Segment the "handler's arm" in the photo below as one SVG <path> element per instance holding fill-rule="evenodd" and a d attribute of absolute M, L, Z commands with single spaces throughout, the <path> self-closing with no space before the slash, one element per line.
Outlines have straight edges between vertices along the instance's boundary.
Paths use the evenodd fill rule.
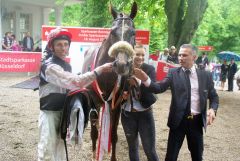
<path fill-rule="evenodd" d="M 210 125 L 212 124 L 216 116 L 217 111 L 219 103 L 219 98 L 217 93 L 214 87 L 214 83 L 212 79 L 211 73 L 208 73 L 208 79 L 210 83 L 209 84 L 208 94 L 209 104 L 209 108 L 207 112 L 207 124 Z"/>
<path fill-rule="evenodd" d="M 169 87 L 171 85 L 172 75 L 170 71 L 168 74 L 162 81 L 158 82 L 151 81 L 151 80 L 147 75 L 145 72 L 140 69 L 136 69 L 138 68 L 134 69 L 134 74 L 138 79 L 142 80 L 144 85 L 147 87 L 146 89 L 151 92 L 156 94 L 165 92 Z"/>

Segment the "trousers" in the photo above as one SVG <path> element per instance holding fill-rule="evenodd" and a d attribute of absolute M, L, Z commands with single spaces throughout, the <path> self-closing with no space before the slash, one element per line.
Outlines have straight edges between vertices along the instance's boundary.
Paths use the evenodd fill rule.
<path fill-rule="evenodd" d="M 60 133 L 60 127 L 61 121 L 62 111 L 50 111 L 42 110 L 40 111 L 39 120 L 39 134 L 38 153 L 38 161 L 66 161 L 64 142 L 61 138 Z"/>

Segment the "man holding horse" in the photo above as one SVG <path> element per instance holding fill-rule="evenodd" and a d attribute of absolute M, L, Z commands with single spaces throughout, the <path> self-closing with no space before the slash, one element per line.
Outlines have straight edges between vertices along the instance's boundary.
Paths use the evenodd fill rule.
<path fill-rule="evenodd" d="M 144 86 L 139 79 L 133 77 L 129 80 L 129 84 L 126 88 L 124 95 L 125 103 L 123 103 L 122 107 L 121 120 L 127 141 L 129 149 L 129 155 L 130 161 L 139 161 L 139 136 L 140 136 L 144 151 L 149 161 L 158 161 L 159 159 L 155 147 L 155 126 L 152 109 L 152 105 L 157 101 L 154 95 L 146 90 L 147 87 Z M 145 63 L 144 64 L 145 49 L 141 44 L 137 44 L 134 49 L 135 52 L 133 58 L 133 67 L 141 69 L 149 76 L 152 81 L 155 81 L 156 75 L 154 67 Z M 140 92 L 137 91 L 136 88 L 140 86 Z M 131 86 L 135 86 L 135 91 L 133 87 Z"/>
<path fill-rule="evenodd" d="M 107 63 L 101 66 L 97 67 L 94 71 L 79 75 L 71 73 L 71 65 L 64 60 L 68 54 L 72 37 L 71 33 L 66 30 L 59 28 L 55 28 L 57 29 L 52 30 L 48 36 L 48 42 L 47 46 L 51 51 L 52 55 L 47 59 L 43 60 L 40 72 L 40 85 L 39 89 L 40 103 L 39 128 L 38 158 L 39 161 L 49 160 L 54 161 L 62 161 L 66 160 L 64 148 L 64 143 L 60 136 L 60 127 L 63 107 L 66 96 L 68 90 L 83 88 L 89 85 L 95 80 L 97 76 L 104 72 L 108 72 L 112 71 L 112 63 Z"/>
<path fill-rule="evenodd" d="M 219 98 L 214 88 L 214 84 L 212 78 L 211 73 L 204 70 L 199 70 L 194 67 L 194 62 L 197 57 L 197 48 L 190 44 L 185 44 L 180 47 L 180 49 L 178 57 L 181 67 L 173 68 L 168 71 L 168 75 L 161 81 L 157 83 L 153 81 L 146 75 L 144 71 L 137 69 L 134 71 L 137 78 L 141 79 L 148 88 L 147 90 L 156 93 L 161 93 L 165 91 L 170 87 L 172 94 L 172 98 L 168 120 L 168 125 L 170 128 L 168 140 L 167 152 L 165 160 L 168 161 L 176 161 L 181 147 L 186 135 L 189 150 L 193 161 L 202 161 L 203 149 L 203 126 L 206 130 L 207 125 L 211 125 L 216 117 L 216 112 L 218 108 Z M 207 99 L 209 99 L 209 107 L 207 110 Z"/>

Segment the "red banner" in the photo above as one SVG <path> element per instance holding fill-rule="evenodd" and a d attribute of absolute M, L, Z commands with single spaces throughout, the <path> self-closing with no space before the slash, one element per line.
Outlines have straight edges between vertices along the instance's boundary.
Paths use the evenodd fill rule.
<path fill-rule="evenodd" d="M 164 79 L 164 76 L 165 78 L 167 74 L 169 69 L 172 68 L 177 67 L 177 65 L 175 64 L 170 64 L 163 61 L 159 61 L 157 65 L 157 69 L 156 80 L 159 81 Z"/>
<path fill-rule="evenodd" d="M 110 31 L 110 28 L 84 28 L 64 27 L 64 29 L 67 29 L 72 35 L 72 42 L 83 42 L 98 43 L 103 41 L 108 35 Z M 137 30 L 136 33 L 136 41 L 145 45 L 148 45 L 149 43 L 149 31 L 145 30 Z M 47 41 L 47 36 L 52 29 L 57 28 L 55 27 L 47 26 L 43 26 L 42 29 L 42 41 Z"/>
<path fill-rule="evenodd" d="M 213 46 L 198 46 L 198 49 L 201 51 L 212 51 L 213 50 Z"/>
<path fill-rule="evenodd" d="M 38 72 L 40 67 L 41 61 L 41 53 L 39 52 L 0 52 L 0 72 Z"/>

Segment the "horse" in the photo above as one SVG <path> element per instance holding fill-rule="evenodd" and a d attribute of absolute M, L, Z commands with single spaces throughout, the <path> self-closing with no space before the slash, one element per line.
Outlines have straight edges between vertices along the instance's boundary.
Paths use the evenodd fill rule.
<path fill-rule="evenodd" d="M 91 125 L 91 133 L 92 145 L 93 159 L 96 160 L 96 145 L 98 137 L 98 125 L 99 113 L 101 105 L 105 102 L 111 106 L 110 111 L 111 140 L 112 145 L 111 154 L 111 161 L 116 161 L 116 145 L 118 138 L 117 133 L 117 129 L 121 110 L 120 105 L 122 92 L 128 78 L 131 74 L 132 70 L 132 66 L 131 57 L 127 54 L 126 50 L 132 50 L 130 49 L 125 49 L 125 47 L 120 47 L 126 42 L 131 45 L 132 49 L 135 44 L 135 28 L 133 20 L 137 13 L 137 5 L 135 1 L 132 5 L 130 14 L 120 13 L 115 10 L 111 4 L 109 9 L 114 20 L 112 24 L 111 30 L 108 36 L 102 43 L 100 47 L 96 49 L 90 49 L 85 52 L 86 57 L 85 57 L 83 65 L 83 73 L 90 69 L 93 70 L 97 67 L 102 65 L 108 62 L 113 62 L 113 71 L 109 73 L 103 73 L 97 77 L 97 79 L 93 85 L 88 87 L 86 91 L 82 91 L 74 92 L 70 93 L 65 104 L 63 113 L 68 113 L 63 117 L 61 131 L 62 129 L 62 138 L 65 139 L 66 137 L 66 131 L 68 123 L 69 114 L 70 112 L 68 107 L 71 102 L 72 98 L 76 95 L 84 95 L 86 99 L 85 100 L 86 105 L 88 108 L 84 110 L 84 113 L 89 113 L 89 117 Z M 94 59 L 94 62 L 90 61 Z M 99 91 L 95 90 L 98 89 Z"/>

